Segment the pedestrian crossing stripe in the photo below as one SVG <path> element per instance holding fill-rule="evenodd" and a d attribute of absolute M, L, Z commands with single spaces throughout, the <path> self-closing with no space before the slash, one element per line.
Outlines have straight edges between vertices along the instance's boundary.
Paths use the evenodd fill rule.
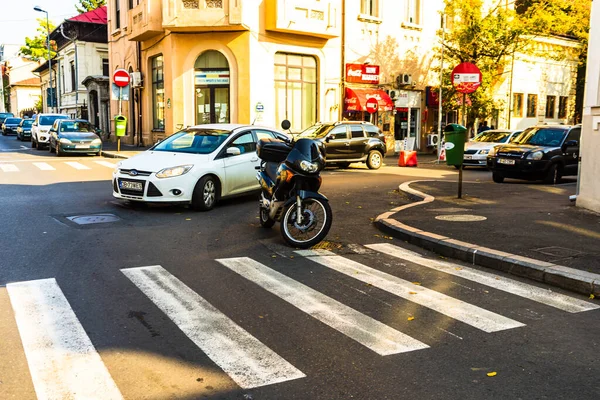
<path fill-rule="evenodd" d="M 258 262 L 246 257 L 216 260 L 221 264 L 291 304 L 297 308 L 381 355 L 388 355 L 428 348 L 429 346 L 337 301 Z"/>
<path fill-rule="evenodd" d="M 242 388 L 248 389 L 305 377 L 305 375 L 222 313 L 178 279 L 159 265 L 120 270 L 183 331 L 202 351 L 218 365 Z"/>
<path fill-rule="evenodd" d="M 50 164 L 46 162 L 34 162 L 31 164 L 40 170 L 45 171 L 54 171 L 57 169 Z M 21 170 L 16 164 L 0 163 L 0 169 L 4 172 L 18 172 Z M 93 169 L 79 162 L 64 162 L 64 164 L 69 166 L 77 170 L 88 170 Z M 108 161 L 98 160 L 93 163 L 112 169 L 116 168 L 117 164 Z"/>
<path fill-rule="evenodd" d="M 115 163 L 110 162 L 106 161 L 93 161 L 97 164 L 110 168 L 115 168 L 117 164 Z"/>
<path fill-rule="evenodd" d="M 78 170 L 83 170 L 92 169 L 78 162 L 66 162 L 64 163 Z"/>
<path fill-rule="evenodd" d="M 349 259 L 336 255 L 328 250 L 303 250 L 295 252 L 319 264 L 393 294 L 404 299 L 428 308 L 489 333 L 509 329 L 525 326 L 526 325 L 484 309 L 421 286 L 417 286 L 410 282 L 369 267 Z"/>
<path fill-rule="evenodd" d="M 1 168 L 3 172 L 17 172 L 20 170 L 13 164 L 0 164 L 0 170 Z"/>
<path fill-rule="evenodd" d="M 56 169 L 47 163 L 43 162 L 34 162 L 33 165 L 34 165 L 41 170 L 54 170 Z"/>
<path fill-rule="evenodd" d="M 553 307 L 572 313 L 576 313 L 600 308 L 598 305 L 582 300 L 508 278 L 503 277 L 501 278 L 494 274 L 482 271 L 445 261 L 430 259 L 419 254 L 392 244 L 386 243 L 378 243 L 364 246 L 370 249 L 407 261 L 432 269 L 452 275 L 519 296 Z"/>

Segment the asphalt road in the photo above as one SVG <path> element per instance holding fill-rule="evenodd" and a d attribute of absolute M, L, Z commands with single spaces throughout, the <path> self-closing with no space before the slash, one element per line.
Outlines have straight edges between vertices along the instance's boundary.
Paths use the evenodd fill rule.
<path fill-rule="evenodd" d="M 209 213 L 196 213 L 184 207 L 158 206 L 134 208 L 111 198 L 110 173 L 118 160 L 84 156 L 58 158 L 46 152 L 37 151 L 11 137 L 0 137 L 0 338 L 0 399 L 33 399 L 47 392 L 64 399 L 69 387 L 82 397 L 87 390 L 98 398 L 157 399 L 583 399 L 600 397 L 597 365 L 599 310 L 584 311 L 572 307 L 590 304 L 583 296 L 558 290 L 537 292 L 543 285 L 492 272 L 504 289 L 432 269 L 439 257 L 385 236 L 371 224 L 374 217 L 408 200 L 396 190 L 403 181 L 422 179 L 456 179 L 456 172 L 444 166 L 401 168 L 391 165 L 372 172 L 359 165 L 347 170 L 327 169 L 322 192 L 330 198 L 334 216 L 333 228 L 322 247 L 337 256 L 310 257 L 284 245 L 277 227 L 266 231 L 259 226 L 255 195 L 226 201 Z M 419 252 L 423 257 L 401 258 L 364 246 L 382 243 Z M 111 214 L 117 221 L 77 226 L 68 217 Z M 490 179 L 488 171 L 466 171 L 465 180 Z M 519 286 L 524 282 L 527 295 L 505 289 Z M 456 264 L 449 268 L 466 269 L 470 266 Z"/>

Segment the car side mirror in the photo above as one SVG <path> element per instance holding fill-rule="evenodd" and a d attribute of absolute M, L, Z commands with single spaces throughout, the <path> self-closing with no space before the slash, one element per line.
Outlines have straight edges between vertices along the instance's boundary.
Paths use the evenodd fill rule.
<path fill-rule="evenodd" d="M 325 138 L 325 142 L 328 143 L 329 143 L 332 138 L 332 135 L 327 135 Z"/>
<path fill-rule="evenodd" d="M 241 154 L 241 152 L 239 148 L 235 147 L 230 147 L 226 149 L 226 154 L 230 156 L 236 156 Z"/>

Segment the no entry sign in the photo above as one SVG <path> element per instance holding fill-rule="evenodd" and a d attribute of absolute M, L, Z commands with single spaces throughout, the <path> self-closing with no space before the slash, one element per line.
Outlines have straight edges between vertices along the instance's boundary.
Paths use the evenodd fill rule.
<path fill-rule="evenodd" d="M 466 62 L 460 64 L 453 69 L 452 74 L 452 82 L 458 92 L 461 93 L 466 94 L 475 92 L 481 84 L 482 76 L 481 72 L 477 66 L 471 63 Z"/>
<path fill-rule="evenodd" d="M 131 78 L 128 72 L 124 69 L 118 69 L 114 71 L 113 76 L 113 81 L 117 86 L 121 87 L 125 87 L 129 85 Z"/>
<path fill-rule="evenodd" d="M 372 98 L 367 99 L 366 104 L 365 102 L 366 111 L 371 114 L 376 112 L 377 111 L 379 107 L 378 101 L 376 98 L 370 97 Z"/>

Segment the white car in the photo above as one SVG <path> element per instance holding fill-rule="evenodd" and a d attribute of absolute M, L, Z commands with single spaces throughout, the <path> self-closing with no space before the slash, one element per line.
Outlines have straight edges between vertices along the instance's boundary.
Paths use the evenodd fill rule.
<path fill-rule="evenodd" d="M 63 114 L 44 113 L 40 114 L 37 114 L 33 123 L 31 127 L 31 148 L 41 149 L 49 145 L 49 141 L 50 135 L 49 131 L 53 124 L 55 120 L 60 119 L 69 119 L 70 117 Z"/>
<path fill-rule="evenodd" d="M 473 139 L 465 144 L 465 149 L 464 153 L 463 166 L 476 166 L 487 167 L 487 154 L 494 146 L 505 143 L 509 143 L 523 131 L 521 130 L 503 130 L 497 129 L 495 130 L 488 130 L 479 134 Z"/>
<path fill-rule="evenodd" d="M 113 196 L 120 199 L 136 202 L 157 203 L 188 203 L 196 210 L 211 210 L 221 198 L 243 194 L 259 189 L 255 168 L 261 164 L 256 151 L 256 143 L 261 138 L 283 138 L 287 136 L 273 129 L 249 125 L 221 124 L 206 124 L 187 128 L 168 137 L 146 151 L 119 163 L 113 173 Z"/>

